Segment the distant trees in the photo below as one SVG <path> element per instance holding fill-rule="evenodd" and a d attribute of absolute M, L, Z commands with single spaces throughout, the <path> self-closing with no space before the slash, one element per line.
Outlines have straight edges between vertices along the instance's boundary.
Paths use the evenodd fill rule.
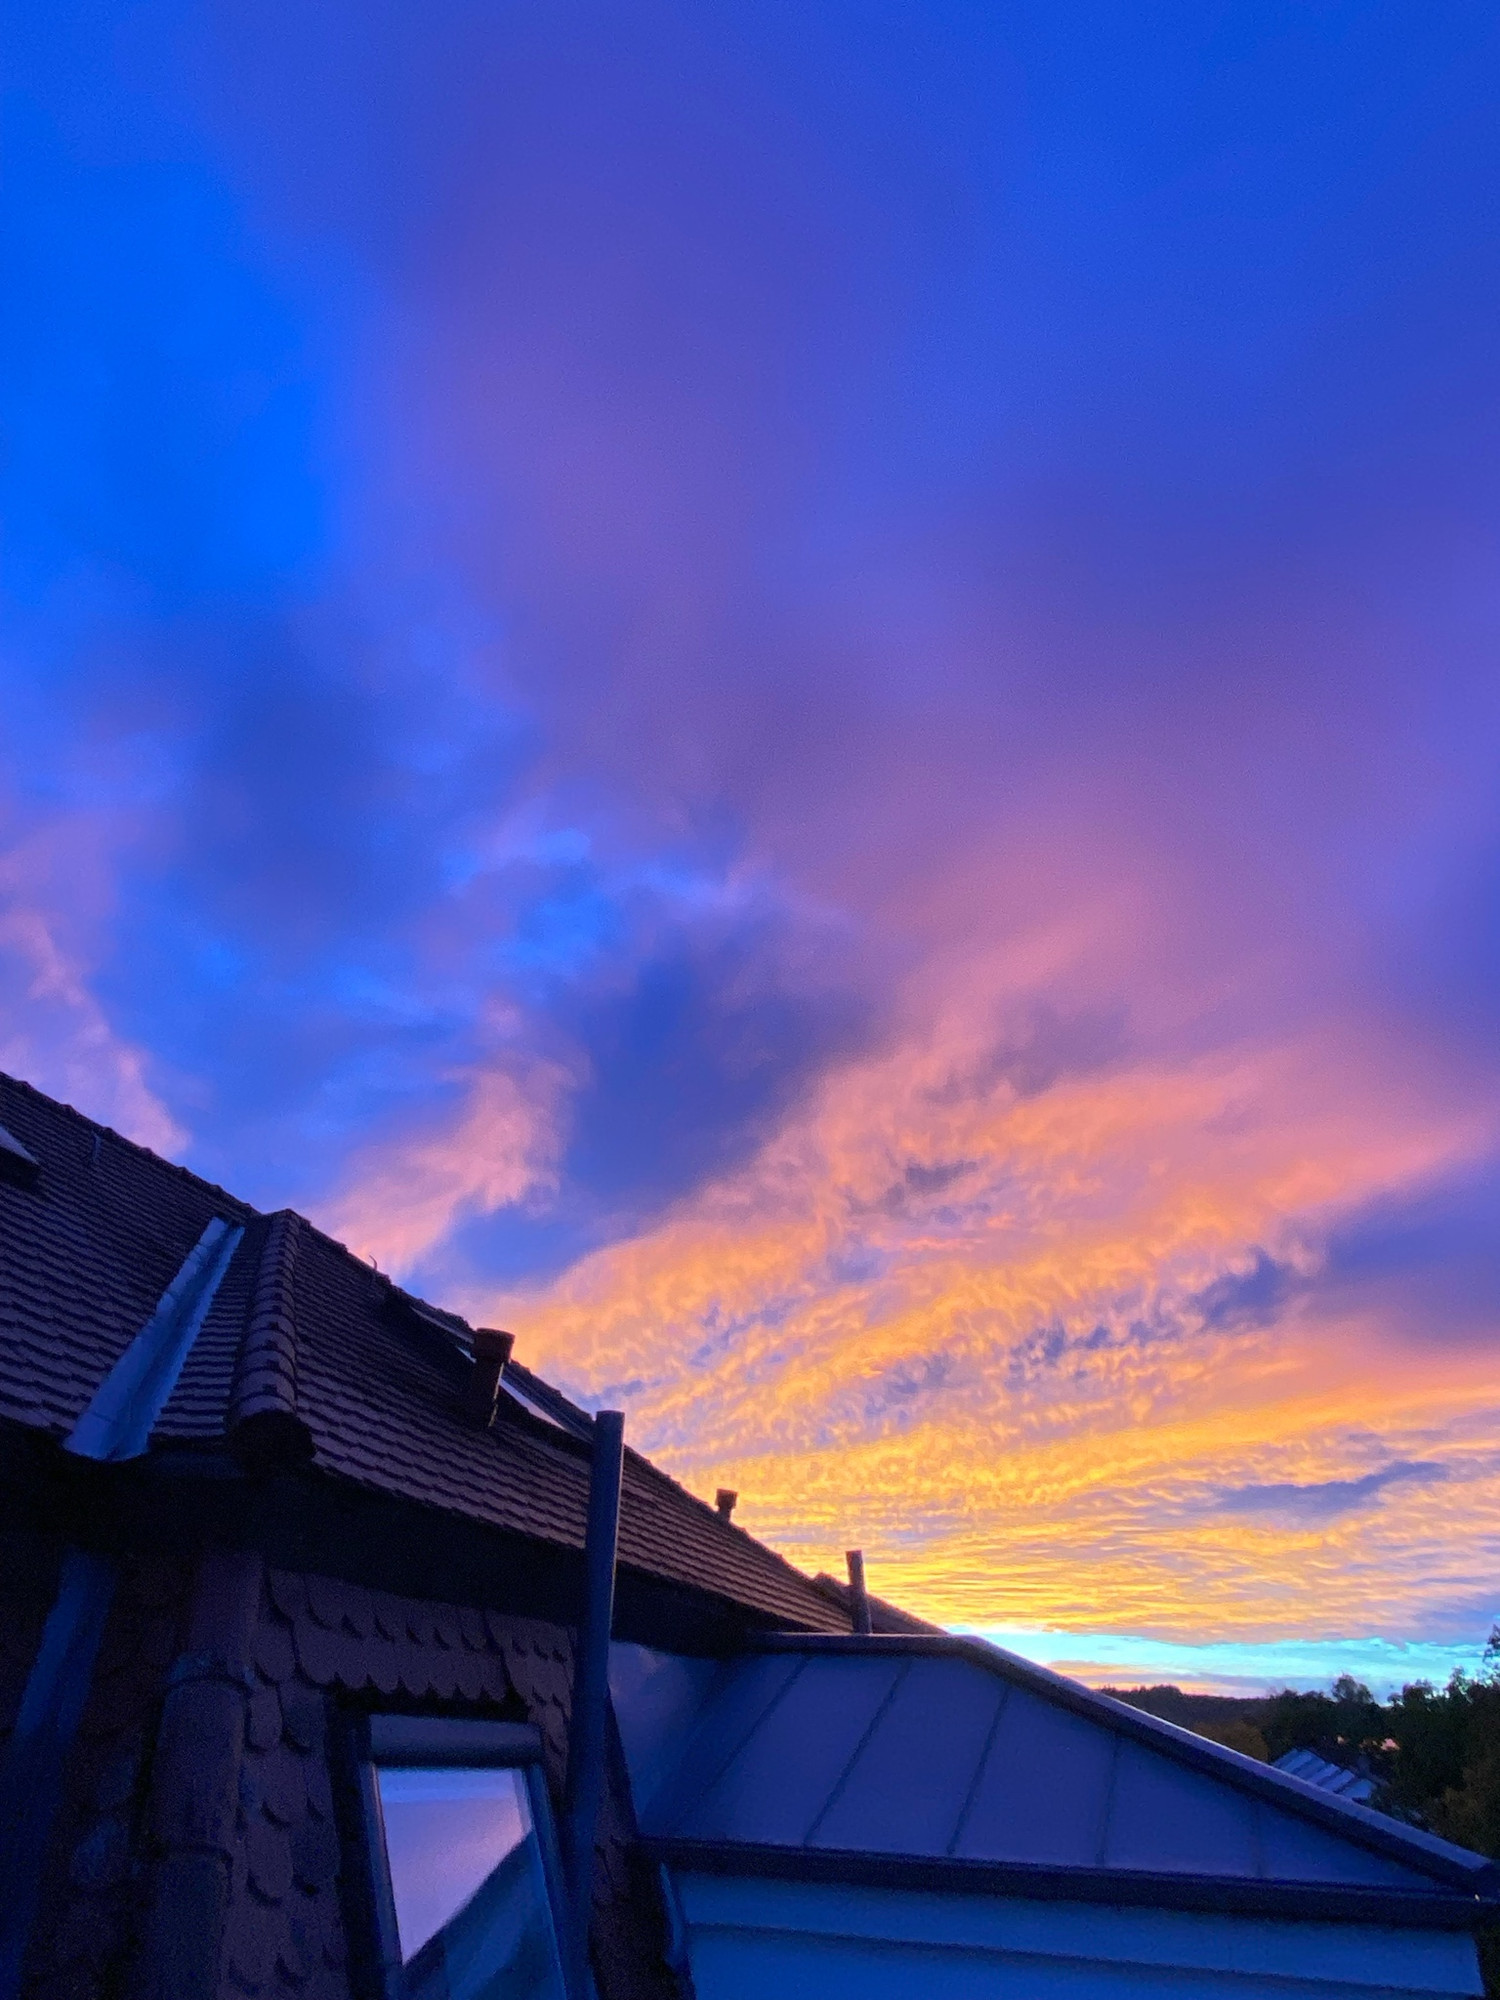
<path fill-rule="evenodd" d="M 1260 1723 L 1272 1761 L 1293 1748 L 1308 1748 L 1333 1761 L 1365 1769 L 1380 1784 L 1375 1801 L 1382 1808 L 1474 1850 L 1500 1859 L 1500 1627 L 1491 1634 L 1478 1675 L 1455 1672 L 1443 1689 L 1421 1680 L 1407 1685 L 1382 1705 L 1366 1686 L 1346 1676 L 1335 1682 L 1329 1694 L 1282 1691 L 1267 1702 Z M 1500 1996 L 1500 1935 L 1480 1940 L 1487 1993 Z"/>
<path fill-rule="evenodd" d="M 1365 1685 L 1345 1675 L 1327 1693 L 1284 1691 L 1268 1699 L 1259 1724 L 1272 1761 L 1294 1748 L 1307 1748 L 1333 1761 L 1365 1769 L 1379 1784 L 1378 1801 L 1385 1809 L 1477 1850 L 1500 1857 L 1500 1630 L 1496 1630 L 1476 1676 L 1456 1671 L 1443 1689 L 1423 1680 L 1408 1684 L 1382 1704 Z"/>

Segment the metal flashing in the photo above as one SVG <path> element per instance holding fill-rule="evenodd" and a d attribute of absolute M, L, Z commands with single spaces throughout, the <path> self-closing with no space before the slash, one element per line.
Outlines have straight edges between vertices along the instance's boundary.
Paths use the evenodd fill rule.
<path fill-rule="evenodd" d="M 148 1320 L 105 1377 L 66 1440 L 63 1448 L 74 1455 L 104 1462 L 120 1462 L 143 1454 L 152 1430 L 175 1385 L 229 1263 L 245 1232 L 216 1216 L 210 1220 Z"/>
<path fill-rule="evenodd" d="M 49 1615 L 0 1770 L 0 2000 L 13 2000 L 20 1989 L 23 1966 L 39 1899 L 43 1861 L 62 1790 L 64 1767 L 83 1713 L 105 1626 L 117 1587 L 118 1567 L 109 1556 L 73 1549 L 64 1554 L 57 1598 Z"/>

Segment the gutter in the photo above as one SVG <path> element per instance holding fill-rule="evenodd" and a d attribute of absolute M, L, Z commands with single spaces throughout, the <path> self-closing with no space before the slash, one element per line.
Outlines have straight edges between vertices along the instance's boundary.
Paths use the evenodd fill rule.
<path fill-rule="evenodd" d="M 640 1843 L 646 1854 L 675 1873 L 863 1886 L 884 1889 L 1251 1915 L 1402 1928 L 1471 1931 L 1500 1920 L 1500 1897 L 1377 1886 L 1363 1887 L 1248 1878 L 899 1855 L 862 1851 L 649 1836 Z"/>

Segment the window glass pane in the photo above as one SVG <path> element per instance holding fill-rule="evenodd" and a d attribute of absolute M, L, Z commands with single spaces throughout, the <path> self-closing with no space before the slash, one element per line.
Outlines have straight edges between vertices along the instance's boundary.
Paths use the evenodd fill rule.
<path fill-rule="evenodd" d="M 512 1768 L 376 1768 L 402 1956 L 411 2000 L 561 2000 L 562 1989 L 546 1883 L 523 1772 Z"/>

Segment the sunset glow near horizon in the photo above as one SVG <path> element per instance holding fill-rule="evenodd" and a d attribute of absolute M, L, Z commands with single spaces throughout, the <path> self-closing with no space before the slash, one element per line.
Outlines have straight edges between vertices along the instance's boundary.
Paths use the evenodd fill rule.
<path fill-rule="evenodd" d="M 1500 384 L 1497 367 L 1500 19 L 1479 5 L 744 5 L 532 8 L 46 1 L 8 6 L 0 250 L 0 1065 L 263 1206 L 291 1205 L 429 1298 L 518 1335 L 517 1356 L 589 1404 L 623 1407 L 631 1440 L 699 1494 L 736 1487 L 739 1522 L 812 1570 L 861 1545 L 878 1594 L 1098 1680 L 1250 1688 L 1356 1672 L 1381 1687 L 1475 1663 L 1500 1606 Z"/>

